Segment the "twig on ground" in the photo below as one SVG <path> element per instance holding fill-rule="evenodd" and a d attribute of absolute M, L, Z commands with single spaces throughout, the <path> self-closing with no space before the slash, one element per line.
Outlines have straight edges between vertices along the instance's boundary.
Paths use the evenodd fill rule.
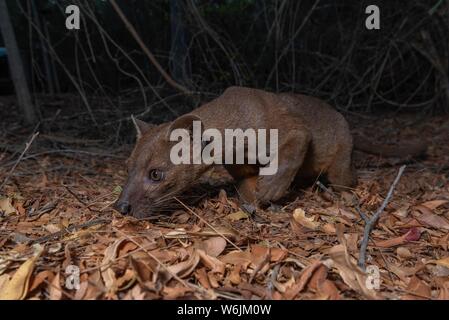
<path fill-rule="evenodd" d="M 89 211 L 94 212 L 100 212 L 100 210 L 92 209 L 91 209 L 89 204 L 84 201 L 74 192 L 67 186 L 65 185 L 63 185 L 67 192 L 69 192 L 77 201 L 83 205 L 83 207 L 88 209 Z M 110 205 L 109 203 L 108 207 Z"/>
<path fill-rule="evenodd" d="M 400 167 L 399 171 L 389 190 L 387 195 L 384 200 L 382 204 L 374 214 L 371 218 L 368 218 L 366 214 L 363 214 L 359 209 L 358 211 L 365 223 L 364 233 L 359 253 L 359 258 L 358 263 L 359 267 L 365 270 L 366 260 L 366 253 L 369 240 L 371 232 L 373 228 L 377 222 L 381 214 L 387 205 L 391 198 L 393 194 L 394 190 L 402 175 L 406 167 L 405 165 Z"/>
<path fill-rule="evenodd" d="M 338 197 L 328 188 L 322 183 L 318 180 L 315 183 L 318 187 L 328 194 L 334 201 L 338 200 Z"/>
<path fill-rule="evenodd" d="M 0 191 L 3 187 L 8 181 L 14 171 L 23 158 L 26 152 L 28 151 L 36 137 L 39 135 L 39 132 L 35 132 L 37 133 L 34 133 L 28 142 L 27 142 L 23 151 L 20 155 L 7 175 L 3 182 L 0 186 Z"/>
<path fill-rule="evenodd" d="M 267 288 L 269 292 L 269 299 L 272 299 L 272 294 L 275 289 L 275 284 L 273 284 L 277 281 L 277 277 L 279 273 L 281 265 L 279 264 L 277 265 L 276 265 L 272 271 L 269 281 L 267 285 Z"/>
<path fill-rule="evenodd" d="M 203 218 L 196 213 L 190 208 L 177 198 L 175 197 L 173 198 L 177 201 L 185 208 L 203 222 L 215 232 L 224 239 L 230 244 L 238 250 L 240 251 L 244 251 L 240 248 L 229 239 L 222 233 L 220 232 Z"/>
<path fill-rule="evenodd" d="M 87 227 L 91 227 L 95 225 L 102 224 L 106 223 L 111 221 L 108 219 L 100 218 L 83 223 L 75 225 L 72 225 L 60 231 L 53 233 L 49 235 L 38 238 L 33 240 L 32 242 L 35 243 L 41 243 L 46 242 L 50 240 L 55 240 L 73 231 Z"/>

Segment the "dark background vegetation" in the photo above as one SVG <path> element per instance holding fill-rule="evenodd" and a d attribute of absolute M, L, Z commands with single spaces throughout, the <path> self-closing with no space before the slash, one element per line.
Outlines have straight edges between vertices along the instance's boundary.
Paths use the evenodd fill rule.
<path fill-rule="evenodd" d="M 42 130 L 57 130 L 65 120 L 76 120 L 77 133 L 104 137 L 114 133 L 119 141 L 131 139 L 129 120 L 131 114 L 155 123 L 170 120 L 219 94 L 227 87 L 233 85 L 249 86 L 275 91 L 291 91 L 305 93 L 323 98 L 344 113 L 360 113 L 392 111 L 409 111 L 418 114 L 449 112 L 449 85 L 448 76 L 449 40 L 448 5 L 446 1 L 434 0 L 401 1 L 279 0 L 218 0 L 212 1 L 190 0 L 183 1 L 169 0 L 116 0 L 118 4 L 145 44 L 161 65 L 175 81 L 192 91 L 193 95 L 184 95 L 168 84 L 150 61 L 109 2 L 100 0 L 19 0 L 7 2 Z M 65 7 L 74 3 L 81 8 L 81 30 L 66 30 L 65 25 Z M 371 4 L 379 5 L 381 15 L 381 30 L 365 29 L 365 8 Z M 12 89 L 3 80 L 2 93 L 7 94 Z M 7 77 L 7 68 L 3 60 L 1 77 Z"/>

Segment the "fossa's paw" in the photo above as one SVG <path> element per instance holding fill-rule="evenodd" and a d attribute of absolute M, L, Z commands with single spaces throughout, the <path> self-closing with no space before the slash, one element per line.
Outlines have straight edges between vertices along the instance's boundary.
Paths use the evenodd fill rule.
<path fill-rule="evenodd" d="M 292 180 L 287 178 L 282 178 L 277 175 L 273 175 L 269 176 L 259 176 L 256 189 L 256 199 L 259 204 L 266 204 L 270 202 L 278 200 L 285 195 L 289 186 Z"/>

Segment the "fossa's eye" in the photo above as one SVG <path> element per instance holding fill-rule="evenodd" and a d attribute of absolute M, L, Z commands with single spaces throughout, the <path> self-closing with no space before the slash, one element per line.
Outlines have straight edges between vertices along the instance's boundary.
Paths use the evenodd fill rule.
<path fill-rule="evenodd" d="M 162 180 L 163 180 L 164 176 L 164 172 L 158 169 L 151 169 L 149 173 L 149 178 L 153 181 L 158 182 Z"/>

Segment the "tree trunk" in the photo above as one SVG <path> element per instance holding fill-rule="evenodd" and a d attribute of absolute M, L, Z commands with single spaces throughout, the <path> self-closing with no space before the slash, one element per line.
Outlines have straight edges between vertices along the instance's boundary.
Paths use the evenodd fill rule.
<path fill-rule="evenodd" d="M 39 50 L 41 53 L 44 67 L 45 79 L 47 87 L 47 92 L 51 95 L 55 94 L 53 74 L 51 67 L 50 61 L 48 55 L 48 49 L 46 45 L 45 41 L 43 41 L 41 37 L 38 37 Z M 45 33 L 42 27 L 41 21 L 37 7 L 36 9 L 36 4 L 34 0 L 31 0 L 32 16 L 33 20 L 38 30 L 39 29 L 41 33 Z"/>
<path fill-rule="evenodd" d="M 28 124 L 32 124 L 37 122 L 37 118 L 35 109 L 32 103 L 31 97 L 24 70 L 23 64 L 17 44 L 16 39 L 10 18 L 6 2 L 6 0 L 0 0 L 0 30 L 2 34 L 7 52 L 9 65 L 19 105 L 23 112 L 25 119 Z"/>
<path fill-rule="evenodd" d="M 170 64 L 170 72 L 175 81 L 187 85 L 191 78 L 191 71 L 190 60 L 188 54 L 188 49 L 186 37 L 186 30 L 184 21 L 185 13 L 185 6 L 182 1 L 174 0 L 170 0 L 170 13 L 171 35 Z"/>

